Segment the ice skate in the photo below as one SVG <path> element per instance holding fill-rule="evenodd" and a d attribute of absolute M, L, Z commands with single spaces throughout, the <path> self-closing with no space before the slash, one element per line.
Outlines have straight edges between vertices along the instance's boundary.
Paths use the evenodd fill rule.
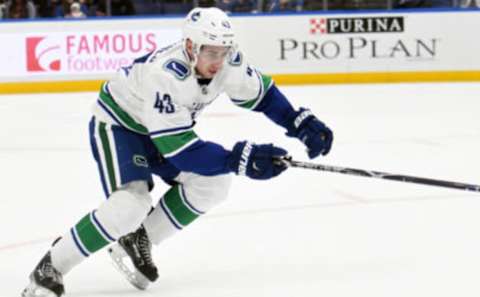
<path fill-rule="evenodd" d="M 117 243 L 108 249 L 114 265 L 127 279 L 132 285 L 141 290 L 145 290 L 151 282 L 154 282 L 158 277 L 158 271 L 152 259 L 151 252 L 152 245 L 145 230 L 142 225 L 137 231 L 128 234 L 120 238 Z"/>
<path fill-rule="evenodd" d="M 61 273 L 54 268 L 52 264 L 50 252 L 48 252 L 42 259 L 39 264 L 35 267 L 34 271 L 30 275 L 30 284 L 24 289 L 22 293 L 22 297 L 61 297 L 64 293 L 63 279 Z"/>

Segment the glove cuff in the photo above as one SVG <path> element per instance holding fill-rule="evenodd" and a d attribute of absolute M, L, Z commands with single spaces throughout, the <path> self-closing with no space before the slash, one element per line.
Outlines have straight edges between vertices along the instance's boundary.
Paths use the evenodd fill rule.
<path fill-rule="evenodd" d="M 238 175 L 247 175 L 247 168 L 253 148 L 253 143 L 247 141 L 243 141 L 235 144 L 232 150 L 230 157 L 229 165 L 230 169 Z"/>
<path fill-rule="evenodd" d="M 303 123 L 305 123 L 306 119 L 312 116 L 314 116 L 310 109 L 307 109 L 302 107 L 297 111 L 293 112 L 292 114 L 288 116 L 288 122 L 287 131 L 286 135 L 292 137 L 297 137 L 298 132 Z"/>
<path fill-rule="evenodd" d="M 308 109 L 304 109 L 302 108 L 296 118 L 294 119 L 293 124 L 296 129 L 298 129 L 301 125 L 309 116 L 313 116 L 313 113 Z"/>

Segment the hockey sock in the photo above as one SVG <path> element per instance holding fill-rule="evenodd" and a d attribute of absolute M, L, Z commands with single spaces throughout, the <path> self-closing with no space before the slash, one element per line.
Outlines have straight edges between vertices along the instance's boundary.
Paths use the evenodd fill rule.
<path fill-rule="evenodd" d="M 179 231 L 191 223 L 204 213 L 195 208 L 186 198 L 181 185 L 175 185 L 162 197 L 157 206 L 148 216 L 143 223 L 144 228 L 145 228 L 152 243 L 157 244 Z"/>
<path fill-rule="evenodd" d="M 60 239 L 51 249 L 52 261 L 54 267 L 64 275 L 69 272 L 72 268 L 78 264 L 91 254 L 97 251 L 115 240 L 113 237 L 106 232 L 104 228 L 99 222 L 94 211 L 85 216 Z"/>
<path fill-rule="evenodd" d="M 51 249 L 51 253 L 53 265 L 57 270 L 63 274 L 68 273 L 73 267 L 81 262 L 85 258 L 111 243 L 121 236 L 133 231 L 141 225 L 151 207 L 151 201 L 149 196 L 136 195 L 126 191 L 117 191 L 112 194 L 97 210 L 90 213 L 85 216 L 62 237 Z"/>

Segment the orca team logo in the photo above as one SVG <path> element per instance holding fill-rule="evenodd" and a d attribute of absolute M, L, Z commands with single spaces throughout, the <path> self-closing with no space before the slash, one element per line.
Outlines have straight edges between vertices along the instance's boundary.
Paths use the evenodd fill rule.
<path fill-rule="evenodd" d="M 348 34 L 357 33 L 393 33 L 404 32 L 404 17 L 357 17 L 355 18 L 314 18 L 310 19 L 310 27 L 309 32 L 312 34 L 341 34 L 350 33 Z"/>
<path fill-rule="evenodd" d="M 148 168 L 149 167 L 147 158 L 145 156 L 139 155 L 134 155 L 133 157 L 133 161 L 136 166 Z"/>
<path fill-rule="evenodd" d="M 191 15 L 191 20 L 195 22 L 196 21 L 200 18 L 201 14 L 199 11 L 196 12 Z"/>
<path fill-rule="evenodd" d="M 61 62 L 59 57 L 60 51 L 60 46 L 51 42 L 45 37 L 26 37 L 26 45 L 27 71 L 32 72 L 40 72 L 59 71 L 61 67 Z"/>

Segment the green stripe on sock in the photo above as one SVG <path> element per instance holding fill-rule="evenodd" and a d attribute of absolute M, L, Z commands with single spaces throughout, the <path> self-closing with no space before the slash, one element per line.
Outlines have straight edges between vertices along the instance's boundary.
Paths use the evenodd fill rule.
<path fill-rule="evenodd" d="M 104 247 L 110 243 L 102 236 L 100 232 L 93 223 L 90 218 L 90 214 L 88 214 L 80 220 L 75 226 L 78 236 L 81 241 L 83 245 L 88 251 L 89 253 L 93 253 Z"/>
<path fill-rule="evenodd" d="M 107 177 L 111 187 L 111 192 L 114 192 L 117 188 L 114 168 L 113 164 L 113 160 L 112 156 L 111 149 L 107 134 L 106 128 L 106 124 L 102 122 L 102 123 L 99 124 L 99 133 L 103 149 L 106 165 L 107 171 Z"/>
<path fill-rule="evenodd" d="M 196 213 L 192 212 L 184 203 L 181 198 L 180 193 L 179 184 L 171 188 L 165 195 L 163 199 L 166 205 L 170 212 L 174 217 L 181 225 L 186 226 L 199 217 Z"/>
<path fill-rule="evenodd" d="M 120 119 L 122 125 L 138 133 L 143 134 L 149 134 L 147 128 L 142 125 L 138 123 L 126 112 L 119 106 L 109 94 L 104 91 L 103 86 L 101 90 L 99 96 L 101 101 L 110 108 L 113 113 Z"/>
<path fill-rule="evenodd" d="M 158 149 L 163 155 L 167 155 L 180 149 L 188 143 L 197 138 L 198 138 L 194 131 L 190 130 L 190 131 L 183 132 L 178 134 L 162 136 L 153 139 L 154 143 Z"/>

